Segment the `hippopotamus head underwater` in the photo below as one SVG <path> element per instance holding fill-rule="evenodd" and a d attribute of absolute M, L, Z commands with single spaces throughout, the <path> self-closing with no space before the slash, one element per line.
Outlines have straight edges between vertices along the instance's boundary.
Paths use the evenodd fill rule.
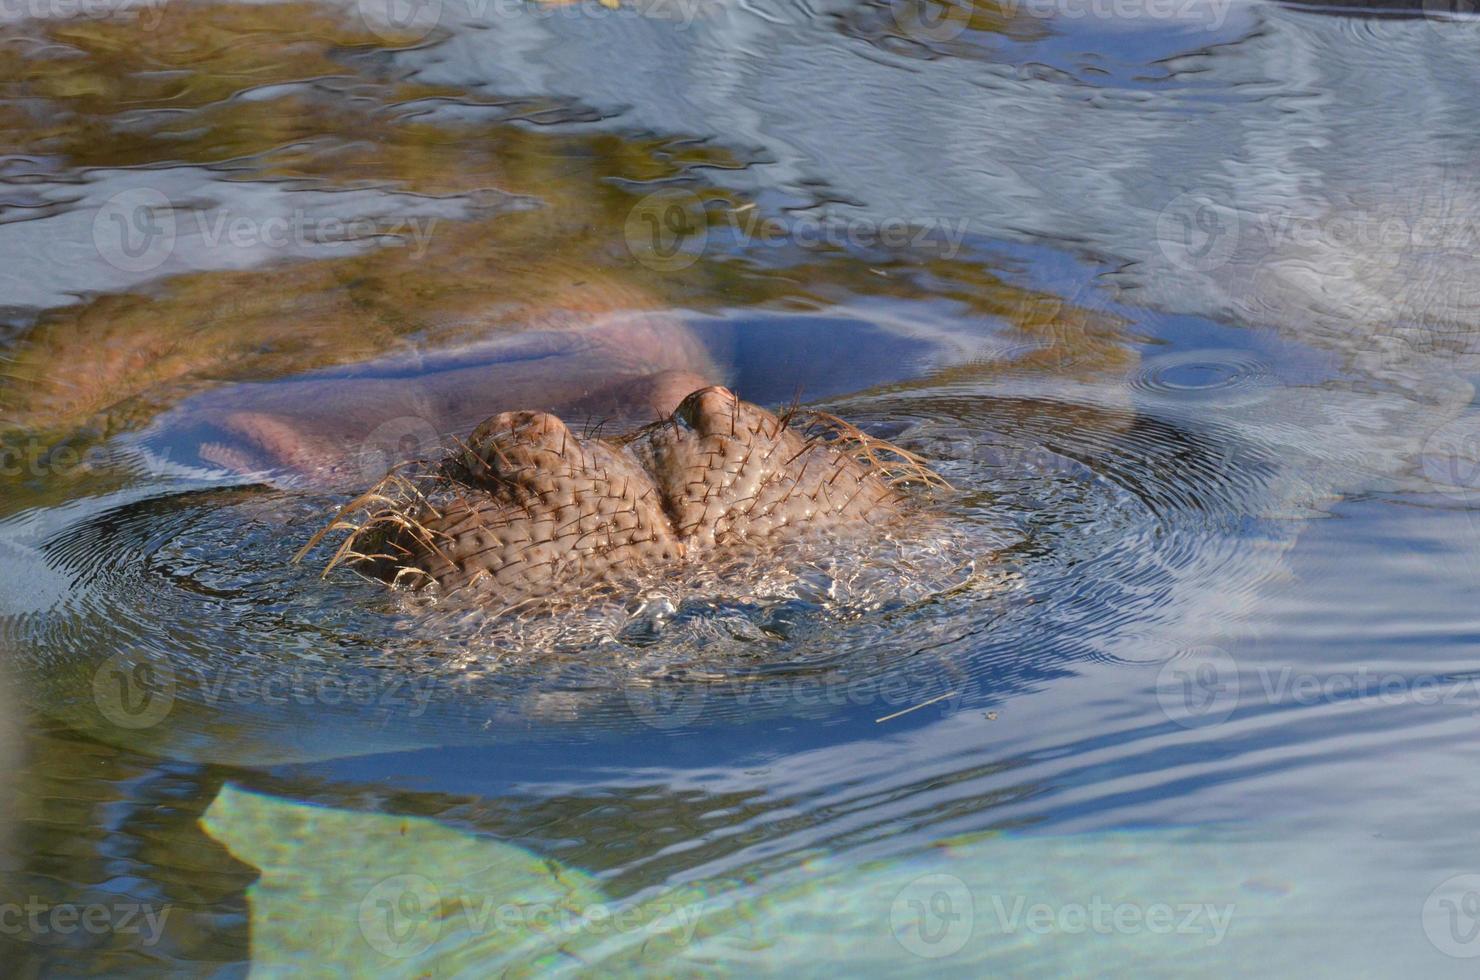
<path fill-rule="evenodd" d="M 792 408 L 778 416 L 720 386 L 704 386 L 687 395 L 667 417 L 622 435 L 578 435 L 553 414 L 536 411 L 506 411 L 488 418 L 443 459 L 407 461 L 344 507 L 300 552 L 300 557 L 332 531 L 349 530 L 325 572 L 343 563 L 410 591 L 474 600 L 502 612 L 550 606 L 593 588 L 613 593 L 687 563 L 723 564 L 787 546 L 829 548 L 841 540 L 891 534 L 920 506 L 907 487 L 939 488 L 947 486 L 919 457 L 825 413 Z"/>

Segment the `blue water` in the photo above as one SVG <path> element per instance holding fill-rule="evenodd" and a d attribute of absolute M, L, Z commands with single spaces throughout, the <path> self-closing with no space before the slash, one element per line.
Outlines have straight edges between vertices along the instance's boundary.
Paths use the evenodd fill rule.
<path fill-rule="evenodd" d="M 445 0 L 422 7 L 176 3 L 98 19 L 21 18 L 0 28 L 0 303 L 0 715 L 0 958 L 18 975 L 647 973 L 1028 975 L 1213 974 L 1468 975 L 1480 950 L 1480 840 L 1475 832 L 1480 465 L 1476 146 L 1477 23 L 1424 10 L 1319 10 L 1262 2 L 1170 4 L 673 3 L 547 7 Z M 346 495 L 223 463 L 260 453 L 234 419 L 264 411 L 346 453 L 424 451 L 513 399 L 557 398 L 591 378 L 682 357 L 699 361 L 750 400 L 815 404 L 920 453 L 957 488 L 932 502 L 941 546 L 806 564 L 796 586 L 723 595 L 668 583 L 673 615 L 636 599 L 570 638 L 412 607 L 377 584 L 290 559 Z M 446 902 L 463 894 L 512 903 L 545 873 L 585 907 L 703 909 L 703 923 L 677 942 L 588 931 L 553 947 L 529 930 L 462 929 Z M 609 344 L 632 316 L 656 323 L 657 344 Z M 678 262 L 644 234 L 677 234 Z"/>

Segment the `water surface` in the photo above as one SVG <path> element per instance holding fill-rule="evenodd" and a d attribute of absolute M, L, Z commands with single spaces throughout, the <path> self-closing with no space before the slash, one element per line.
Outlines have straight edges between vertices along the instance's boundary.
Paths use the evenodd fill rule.
<path fill-rule="evenodd" d="M 0 646 L 4 651 L 4 890 L 39 916 L 0 918 L 5 960 L 30 975 L 272 972 L 329 955 L 390 975 L 508 970 L 953 973 L 1216 972 L 1464 975 L 1480 949 L 1480 850 L 1474 829 L 1480 416 L 1475 411 L 1476 23 L 1434 12 L 1211 2 L 1170 6 L 779 2 L 545 6 L 444 1 L 408 13 L 384 5 L 168 3 L 91 18 L 26 16 L 0 27 L 0 446 Z M 276 411 L 328 432 L 366 474 L 466 430 L 501 393 L 539 398 L 605 366 L 569 339 L 634 316 L 661 322 L 745 397 L 776 407 L 800 398 L 924 455 L 957 489 L 933 500 L 938 535 L 778 566 L 763 582 L 673 581 L 551 633 L 423 609 L 364 581 L 290 559 L 344 495 L 229 467 L 233 412 Z M 499 907 L 553 900 L 587 916 L 573 938 L 454 916 L 450 901 L 471 896 Z M 657 908 L 695 926 L 678 941 L 648 942 Z M 632 928 L 593 933 L 595 906 L 633 910 Z M 53 910 L 97 908 L 96 928 L 65 927 Z"/>

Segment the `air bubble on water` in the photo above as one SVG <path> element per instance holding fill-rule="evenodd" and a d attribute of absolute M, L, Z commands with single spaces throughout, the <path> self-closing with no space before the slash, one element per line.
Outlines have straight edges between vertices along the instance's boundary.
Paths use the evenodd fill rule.
<path fill-rule="evenodd" d="M 839 589 L 837 579 L 821 567 L 810 567 L 802 570 L 797 576 L 796 591 L 798 598 L 821 605 L 837 601 Z"/>
<path fill-rule="evenodd" d="M 659 595 L 645 597 L 638 603 L 618 635 L 620 640 L 639 645 L 655 642 L 661 635 L 667 623 L 674 617 L 678 610 L 674 603 L 666 596 Z"/>

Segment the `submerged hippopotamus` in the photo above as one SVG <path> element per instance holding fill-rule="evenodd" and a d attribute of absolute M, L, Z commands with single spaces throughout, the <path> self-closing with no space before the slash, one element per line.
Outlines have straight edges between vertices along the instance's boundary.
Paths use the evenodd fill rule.
<path fill-rule="evenodd" d="M 555 323 L 542 321 L 485 343 L 442 353 L 394 355 L 344 369 L 318 372 L 264 384 L 242 384 L 204 396 L 176 410 L 177 426 L 208 422 L 208 432 L 198 449 L 202 462 L 280 486 L 358 492 L 394 463 L 441 448 L 483 419 L 503 411 L 523 409 L 557 412 L 572 420 L 620 428 L 664 417 L 692 390 L 723 379 L 712 354 L 685 325 L 669 317 L 640 313 L 621 313 Z"/>
<path fill-rule="evenodd" d="M 638 313 L 605 315 L 584 323 L 545 325 L 441 361 L 384 361 L 284 382 L 238 386 L 179 409 L 182 424 L 206 424 L 198 452 L 204 462 L 280 486 L 358 494 L 327 529 L 351 530 L 334 560 L 422 592 L 470 595 L 513 604 L 569 596 L 588 586 L 628 583 L 678 562 L 721 564 L 740 555 L 775 554 L 778 546 L 888 526 L 910 509 L 901 483 L 942 484 L 919 459 L 828 415 L 795 409 L 779 417 L 715 384 L 726 372 L 716 351 L 675 318 Z M 579 433 L 624 430 L 626 434 L 603 438 Z"/>
<path fill-rule="evenodd" d="M 482 422 L 463 446 L 446 457 L 391 474 L 351 503 L 309 546 L 337 527 L 352 531 L 329 566 L 347 560 L 388 581 L 435 592 L 493 598 L 511 608 L 561 597 L 595 585 L 617 586 L 681 561 L 723 561 L 807 539 L 817 543 L 885 528 L 907 512 L 909 501 L 899 488 L 904 483 L 944 485 L 917 457 L 829 415 L 795 410 L 779 417 L 717 385 L 693 390 L 668 417 L 616 438 L 581 437 L 553 414 L 536 411 L 502 412 Z M 365 516 L 357 523 L 346 519 L 357 511 Z"/>

